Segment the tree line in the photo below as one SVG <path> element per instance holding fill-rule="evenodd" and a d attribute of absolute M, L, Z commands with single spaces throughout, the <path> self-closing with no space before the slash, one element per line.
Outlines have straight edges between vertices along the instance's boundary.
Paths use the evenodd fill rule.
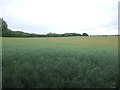
<path fill-rule="evenodd" d="M 90 36 L 86 33 L 81 34 L 75 33 L 69 33 L 59 34 L 53 33 L 43 34 L 39 34 L 31 33 L 33 34 L 23 32 L 21 31 L 13 31 L 10 29 L 8 29 L 8 25 L 7 25 L 6 21 L 3 20 L 3 18 L 0 18 L 0 28 L 2 28 L 2 37 L 63 37 L 76 36 Z"/>

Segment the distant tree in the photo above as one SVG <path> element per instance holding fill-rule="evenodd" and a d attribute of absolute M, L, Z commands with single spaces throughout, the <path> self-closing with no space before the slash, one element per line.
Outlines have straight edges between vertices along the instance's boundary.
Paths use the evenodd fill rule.
<path fill-rule="evenodd" d="M 65 34 L 61 34 L 61 37 L 65 37 Z"/>
<path fill-rule="evenodd" d="M 58 37 L 59 35 L 55 33 L 50 33 L 52 32 L 49 33 L 45 36 L 50 37 Z"/>
<path fill-rule="evenodd" d="M 83 33 L 83 36 L 90 36 L 86 33 Z"/>
<path fill-rule="evenodd" d="M 88 36 L 88 34 L 86 33 L 81 34 L 83 35 L 76 33 L 67 33 L 61 34 L 51 33 L 51 32 L 45 35 L 41 34 L 43 35 L 32 33 L 33 34 L 23 32 L 21 31 L 13 31 L 9 29 L 8 30 L 8 26 L 6 22 L 6 21 L 3 20 L 3 18 L 0 18 L 0 30 L 2 30 L 2 34 L 0 31 L 0 36 L 7 37 L 64 37 L 77 36 Z"/>
<path fill-rule="evenodd" d="M 0 30 L 3 30 L 1 31 L 0 32 L 0 36 L 4 36 L 7 30 L 8 30 L 7 26 L 8 27 L 7 23 L 2 19 L 4 18 L 0 18 Z"/>
<path fill-rule="evenodd" d="M 6 21 L 3 20 L 3 18 L 0 18 L 1 25 L 2 27 L 2 31 L 4 31 L 8 29 L 7 27 L 9 26 L 7 25 Z"/>
<path fill-rule="evenodd" d="M 83 36 L 81 34 L 77 34 L 76 32 L 76 36 Z"/>

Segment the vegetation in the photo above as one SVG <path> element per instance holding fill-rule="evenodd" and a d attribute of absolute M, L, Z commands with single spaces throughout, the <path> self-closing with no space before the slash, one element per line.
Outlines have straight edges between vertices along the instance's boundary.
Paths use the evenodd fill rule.
<path fill-rule="evenodd" d="M 32 38 L 7 38 L 3 37 L 3 54 L 2 58 L 3 74 L 2 78 L 3 82 L 3 88 L 113 88 L 115 87 L 117 82 L 118 66 L 118 46 L 117 37 L 90 37 L 79 36 L 75 37 L 60 37 Z"/>
<path fill-rule="evenodd" d="M 83 33 L 83 36 L 90 36 L 86 33 Z"/>
<path fill-rule="evenodd" d="M 49 33 L 45 35 L 34 34 L 27 33 L 20 31 L 13 31 L 9 29 L 7 23 L 2 19 L 0 19 L 0 28 L 2 28 L 2 36 L 3 36 L 1 40 L 2 40 L 2 70 L 3 68 L 2 77 L 2 82 L 3 88 L 115 88 L 117 84 L 118 66 L 118 37 L 110 36 L 101 36 L 103 37 L 95 36 L 87 37 L 85 36 L 90 36 L 86 33 L 81 34 L 83 35 L 76 33 L 65 33 L 63 34 Z M 25 38 L 27 37 L 42 37 L 40 38 Z M 10 38 L 10 37 L 14 37 L 15 38 Z"/>
<path fill-rule="evenodd" d="M 45 34 L 47 35 L 41 34 L 35 34 L 33 33 L 31 34 L 20 31 L 13 31 L 9 29 L 8 29 L 7 25 L 8 26 L 6 22 L 2 19 L 0 19 L 0 22 L 2 22 L 1 25 L 2 23 L 1 27 L 2 25 L 2 36 L 5 37 L 63 37 L 76 36 L 88 36 L 88 34 L 87 33 L 83 33 L 83 35 L 76 33 L 67 33 L 61 34 L 51 33 Z"/>

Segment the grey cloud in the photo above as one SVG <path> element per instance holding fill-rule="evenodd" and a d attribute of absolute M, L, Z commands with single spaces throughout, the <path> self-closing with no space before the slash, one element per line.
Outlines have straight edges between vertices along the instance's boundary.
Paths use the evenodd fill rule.
<path fill-rule="evenodd" d="M 58 26 L 47 24 L 31 25 L 29 24 L 13 24 L 15 25 L 10 27 L 13 28 L 17 28 L 16 29 L 18 28 L 22 31 L 26 31 L 38 33 L 42 34 L 51 32 L 55 32 L 55 31 L 58 27 Z M 14 30 L 15 29 L 13 29 L 13 30 Z"/>
<path fill-rule="evenodd" d="M 112 19 L 111 22 L 110 22 L 107 24 L 102 24 L 101 27 L 114 29 L 119 29 L 117 28 L 118 26 L 118 21 L 116 17 Z"/>

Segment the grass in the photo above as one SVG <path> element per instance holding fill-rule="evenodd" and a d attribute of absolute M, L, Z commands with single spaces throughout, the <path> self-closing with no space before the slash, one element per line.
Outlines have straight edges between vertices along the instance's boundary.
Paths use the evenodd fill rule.
<path fill-rule="evenodd" d="M 39 38 L 3 38 L 2 54 L 3 78 L 2 82 L 3 84 L 3 88 L 110 88 L 114 88 L 116 84 L 117 80 L 118 68 L 118 39 L 119 38 L 115 37 L 110 36 L 112 37 L 67 37 Z"/>

